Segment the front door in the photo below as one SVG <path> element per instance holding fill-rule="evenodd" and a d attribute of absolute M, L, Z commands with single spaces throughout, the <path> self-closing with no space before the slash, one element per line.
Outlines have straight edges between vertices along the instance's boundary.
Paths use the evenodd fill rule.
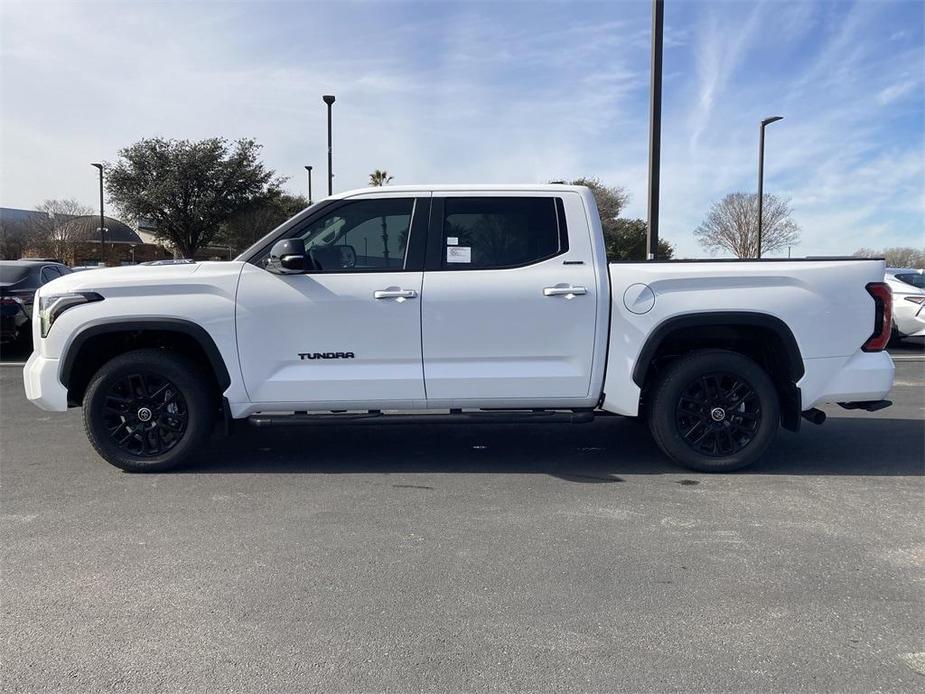
<path fill-rule="evenodd" d="M 346 200 L 294 230 L 287 236 L 303 238 L 315 268 L 303 275 L 276 275 L 263 269 L 261 260 L 245 266 L 238 286 L 236 322 L 241 369 L 248 394 L 252 402 L 290 404 L 296 409 L 338 409 L 393 403 L 397 406 L 419 406 L 424 397 L 420 332 L 421 269 L 409 266 L 411 235 L 425 231 L 426 210 L 428 198 L 385 196 Z"/>

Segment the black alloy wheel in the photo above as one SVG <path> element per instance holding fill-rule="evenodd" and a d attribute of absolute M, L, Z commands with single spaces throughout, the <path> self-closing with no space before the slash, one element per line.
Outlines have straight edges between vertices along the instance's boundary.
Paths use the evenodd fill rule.
<path fill-rule="evenodd" d="M 209 375 L 198 362 L 183 354 L 164 349 L 139 349 L 119 355 L 102 365 L 91 379 L 83 399 L 84 424 L 89 440 L 100 455 L 111 464 L 129 472 L 156 472 L 176 467 L 205 444 L 213 429 L 219 396 Z"/>
<path fill-rule="evenodd" d="M 761 404 L 755 389 L 744 378 L 728 372 L 714 372 L 696 378 L 681 391 L 675 412 L 676 422 L 685 442 L 697 453 L 714 457 L 724 457 L 738 453 L 752 441 L 757 433 L 761 416 Z"/>
<path fill-rule="evenodd" d="M 105 395 L 103 420 L 110 437 L 117 447 L 134 456 L 145 457 L 155 457 L 161 455 L 178 444 L 186 432 L 189 414 L 186 402 L 176 385 L 159 374 L 142 371 L 129 374 L 112 383 Z"/>
<path fill-rule="evenodd" d="M 706 349 L 691 352 L 668 363 L 650 389 L 649 426 L 658 447 L 673 460 L 689 468 L 706 472 L 726 472 L 742 468 L 759 459 L 775 437 L 780 424 L 780 408 L 777 390 L 769 374 L 757 363 L 746 355 L 726 350 Z"/>

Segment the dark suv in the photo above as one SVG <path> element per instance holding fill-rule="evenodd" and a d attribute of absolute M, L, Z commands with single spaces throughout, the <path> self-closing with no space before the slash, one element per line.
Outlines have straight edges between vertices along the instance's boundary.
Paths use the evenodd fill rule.
<path fill-rule="evenodd" d="M 70 268 L 60 262 L 47 260 L 19 260 L 17 261 L 0 261 L 0 343 L 15 342 L 27 347 L 31 345 L 31 321 L 34 295 L 37 289 L 48 282 L 61 276 L 72 272 Z"/>

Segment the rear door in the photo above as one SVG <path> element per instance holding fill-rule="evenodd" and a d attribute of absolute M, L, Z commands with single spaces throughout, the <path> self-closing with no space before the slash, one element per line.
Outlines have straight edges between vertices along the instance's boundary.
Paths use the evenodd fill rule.
<path fill-rule="evenodd" d="M 243 268 L 238 288 L 236 322 L 240 361 L 244 382 L 251 400 L 260 403 L 291 403 L 295 409 L 331 409 L 389 405 L 414 407 L 423 405 L 424 395 L 420 333 L 423 253 L 429 203 L 429 193 L 401 196 L 386 194 L 342 201 L 307 219 L 286 236 L 303 238 L 318 269 L 300 275 L 276 275 L 265 270 L 259 257 Z"/>
<path fill-rule="evenodd" d="M 597 396 L 590 392 L 595 340 L 598 293 L 589 233 L 578 194 L 500 193 L 464 195 L 434 192 L 422 298 L 422 336 L 425 382 L 429 406 L 592 406 Z M 566 208 L 573 211 L 576 229 L 568 229 Z"/>

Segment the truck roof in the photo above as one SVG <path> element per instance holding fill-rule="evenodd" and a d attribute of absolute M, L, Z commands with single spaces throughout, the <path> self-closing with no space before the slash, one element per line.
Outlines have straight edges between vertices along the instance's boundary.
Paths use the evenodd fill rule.
<path fill-rule="evenodd" d="M 586 186 L 581 186 L 562 184 L 450 184 L 422 185 L 390 185 L 379 188 L 375 187 L 369 187 L 349 190 L 333 194 L 329 199 L 339 199 L 377 192 L 444 192 L 541 192 L 578 192 L 586 190 Z"/>

